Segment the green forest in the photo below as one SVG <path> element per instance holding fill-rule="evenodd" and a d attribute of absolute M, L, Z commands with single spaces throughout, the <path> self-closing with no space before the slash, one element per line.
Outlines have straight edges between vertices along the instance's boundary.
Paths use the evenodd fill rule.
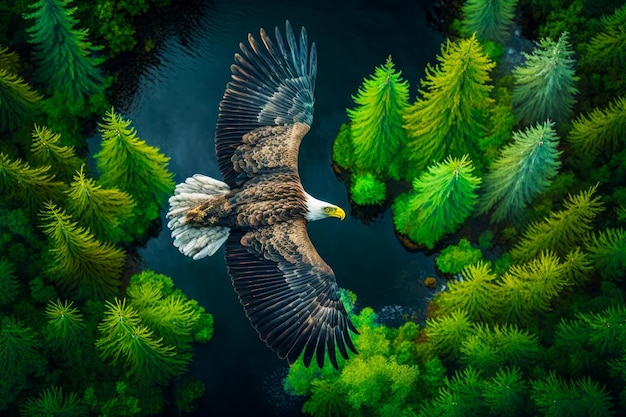
<path fill-rule="evenodd" d="M 302 398 L 304 413 L 314 416 L 581 416 L 618 416 L 626 412 L 626 5 L 610 0 L 447 0 L 445 41 L 420 80 L 404 80 L 391 55 L 354 87 L 353 103 L 333 143 L 332 162 L 349 195 L 353 214 L 391 212 L 394 230 L 407 249 L 436 254 L 436 266 L 447 289 L 434 294 L 424 323 L 408 321 L 399 327 L 383 326 L 372 308 L 358 306 L 358 294 L 342 289 L 342 298 L 360 334 L 354 338 L 359 354 L 339 362 L 339 369 L 292 364 L 283 385 L 286 393 Z M 10 416 L 137 416 L 192 412 L 206 387 L 188 373 L 195 345 L 213 338 L 213 316 L 175 286 L 171 278 L 140 267 L 135 250 L 160 227 L 158 218 L 175 186 L 167 157 L 114 106 L 127 86 L 122 63 L 128 57 L 145 64 L 159 44 L 160 17 L 176 12 L 169 0 L 21 0 L 0 4 L 0 414 Z M 532 47 L 514 58 L 506 45 L 518 24 Z M 98 151 L 89 156 L 86 139 L 96 133 L 102 136 Z M 145 21 L 157 22 L 147 34 Z"/>

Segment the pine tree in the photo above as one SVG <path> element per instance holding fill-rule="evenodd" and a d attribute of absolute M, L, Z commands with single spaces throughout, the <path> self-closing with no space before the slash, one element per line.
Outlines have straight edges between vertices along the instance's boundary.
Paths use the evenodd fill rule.
<path fill-rule="evenodd" d="M 42 96 L 34 90 L 21 78 L 7 70 L 0 67 L 0 131 L 15 129 L 31 120 L 36 116 L 38 109 L 38 104 Z"/>
<path fill-rule="evenodd" d="M 567 138 L 572 147 L 575 159 L 592 161 L 591 160 L 600 153 L 608 155 L 623 149 L 626 142 L 626 97 L 619 97 L 605 109 L 594 109 L 587 115 L 580 115 L 577 119 L 573 121 L 572 126 Z"/>
<path fill-rule="evenodd" d="M 79 397 L 74 392 L 68 395 L 64 395 L 62 388 L 54 386 L 43 390 L 37 398 L 29 397 L 21 408 L 21 416 L 26 417 L 54 416 L 75 417 L 88 416 L 88 410 L 81 402 Z"/>
<path fill-rule="evenodd" d="M 462 310 L 458 310 L 436 318 L 431 318 L 426 321 L 425 333 L 428 339 L 429 343 L 433 346 L 436 353 L 443 356 L 447 356 L 455 358 L 458 357 L 460 348 L 464 339 L 473 332 L 474 326 L 466 312 Z"/>
<path fill-rule="evenodd" d="M 131 216 L 135 201 L 126 193 L 115 189 L 105 189 L 98 185 L 94 179 L 86 177 L 83 166 L 74 176 L 67 193 L 67 209 L 81 225 L 88 228 L 98 239 L 115 243 L 124 237 L 120 224 Z"/>
<path fill-rule="evenodd" d="M 570 195 L 564 203 L 564 209 L 550 214 L 547 218 L 542 221 L 532 223 L 524 233 L 522 238 L 511 251 L 512 256 L 519 261 L 526 261 L 532 259 L 544 250 L 551 250 L 561 257 L 565 257 L 569 251 L 582 244 L 586 238 L 586 234 L 592 230 L 592 222 L 597 215 L 604 210 L 600 197 L 594 196 L 597 185 L 574 196 Z"/>
<path fill-rule="evenodd" d="M 439 162 L 449 155 L 457 157 L 468 153 L 474 162 L 480 162 L 480 153 L 478 149 L 478 141 L 484 136 L 486 127 L 486 111 L 491 102 L 489 96 L 492 86 L 487 84 L 490 80 L 489 73 L 495 66 L 483 52 L 475 36 L 454 42 L 448 41 L 442 48 L 442 54 L 438 58 L 440 65 L 426 68 L 426 78 L 421 82 L 425 90 L 419 90 L 421 97 L 409 109 L 404 119 L 404 125 L 409 141 L 406 149 L 409 168 L 404 177 L 410 181 L 422 170 L 434 162 Z"/>
<path fill-rule="evenodd" d="M 491 222 L 498 222 L 504 220 L 514 221 L 518 219 L 531 200 L 545 190 L 550 184 L 561 164 L 557 157 L 561 154 L 557 149 L 558 143 L 558 137 L 554 129 L 554 123 L 546 122 L 520 132 L 513 132 L 513 142 L 504 147 L 499 158 L 495 160 L 490 169 L 484 177 L 483 192 L 478 203 L 478 211 L 484 213 L 496 206 L 491 216 Z"/>
<path fill-rule="evenodd" d="M 490 415 L 505 417 L 513 417 L 523 415 L 523 410 L 526 410 L 527 399 L 526 395 L 526 385 L 519 368 L 515 367 L 505 367 L 497 371 L 499 372 L 491 379 L 485 382 L 484 389 L 484 397 L 490 411 Z"/>
<path fill-rule="evenodd" d="M 435 302 L 443 313 L 450 312 L 460 309 L 467 313 L 468 317 L 474 321 L 478 321 L 489 322 L 493 316 L 497 303 L 493 296 L 495 286 L 494 281 L 496 277 L 491 271 L 488 263 L 484 262 L 479 262 L 478 264 L 466 266 L 462 273 L 463 279 L 458 281 L 454 280 L 450 282 L 448 291 L 445 291 L 438 294 Z"/>
<path fill-rule="evenodd" d="M 606 68 L 622 69 L 626 68 L 626 33 L 623 26 L 626 25 L 626 4 L 615 9 L 614 13 L 608 16 L 603 16 L 600 21 L 604 29 L 592 38 L 589 43 L 585 57 L 592 64 Z"/>
<path fill-rule="evenodd" d="M 471 213 L 477 200 L 476 189 L 480 183 L 480 179 L 472 175 L 473 167 L 468 157 L 465 155 L 459 159 L 450 157 L 443 161 L 432 166 L 417 179 L 413 181 L 413 191 L 406 198 L 406 203 L 401 200 L 393 205 L 394 223 L 399 231 L 409 236 L 414 242 L 421 243 L 430 249 L 444 234 L 454 232 L 465 220 Z"/>
<path fill-rule="evenodd" d="M 44 202 L 51 200 L 58 201 L 62 201 L 64 196 L 65 184 L 56 180 L 50 172 L 50 166 L 46 166 L 35 168 L 31 168 L 29 164 L 18 159 L 11 161 L 7 155 L 0 153 L 0 195 L 7 199 L 6 201 L 12 200 L 19 204 L 33 217 L 41 208 Z"/>
<path fill-rule="evenodd" d="M 559 262 L 559 258 L 553 252 L 543 252 L 536 258 L 523 264 L 512 265 L 506 273 L 504 273 L 494 293 L 494 297 L 499 300 L 500 304 L 498 311 L 504 321 L 512 323 L 528 323 L 536 313 L 551 311 L 551 301 L 560 294 L 563 289 L 572 284 L 568 279 L 564 265 Z"/>
<path fill-rule="evenodd" d="M 17 53 L 13 51 L 10 51 L 8 47 L 0 47 L 0 70 L 5 70 L 16 75 L 19 71 L 19 57 Z"/>
<path fill-rule="evenodd" d="M 575 96 L 578 91 L 575 84 L 578 79 L 575 75 L 573 53 L 568 41 L 568 33 L 563 33 L 557 42 L 547 38 L 541 39 L 532 54 L 524 54 L 526 61 L 523 65 L 516 67 L 513 71 L 514 84 L 512 98 L 514 112 L 519 121 L 530 124 L 548 119 L 553 120 L 558 124 L 567 121 L 571 114 Z"/>
<path fill-rule="evenodd" d="M 587 248 L 590 260 L 600 275 L 605 278 L 621 279 L 626 273 L 626 231 L 621 228 L 610 228 L 592 235 L 587 244 Z"/>
<path fill-rule="evenodd" d="M 30 149 L 33 156 L 33 161 L 40 165 L 49 165 L 57 178 L 61 179 L 65 182 L 69 182 L 74 174 L 81 165 L 81 161 L 76 155 L 73 147 L 65 146 L 61 145 L 61 135 L 50 131 L 47 127 L 35 125 L 32 137 L 33 141 Z"/>
<path fill-rule="evenodd" d="M 419 416 L 424 417 L 459 416 L 483 416 L 487 415 L 487 410 L 485 402 L 482 397 L 484 384 L 484 380 L 476 370 L 471 367 L 467 367 L 462 370 L 457 370 L 452 377 L 445 380 L 445 385 L 439 390 L 439 394 L 429 403 L 421 409 Z"/>
<path fill-rule="evenodd" d="M 126 299 L 119 300 L 115 297 L 115 303 L 106 300 L 106 309 L 104 318 L 98 326 L 101 336 L 96 342 L 96 346 L 100 351 L 101 357 L 106 360 L 110 360 L 114 365 L 121 364 L 129 376 L 137 380 L 149 380 L 161 384 L 166 382 L 173 376 L 182 374 L 191 359 L 189 355 L 177 355 L 174 346 L 165 346 L 162 339 L 154 337 L 154 332 L 144 324 L 134 309 L 126 304 Z"/>
<path fill-rule="evenodd" d="M 30 42 L 35 44 L 34 59 L 37 64 L 35 73 L 39 81 L 45 84 L 51 92 L 56 91 L 60 92 L 69 100 L 75 102 L 88 96 L 103 91 L 103 77 L 96 67 L 102 60 L 89 55 L 100 48 L 93 47 L 87 39 L 87 31 L 76 29 L 77 20 L 72 16 L 76 8 L 70 8 L 70 0 L 40 0 L 29 6 L 35 11 L 25 15 L 25 18 L 34 20 L 34 25 L 27 30 L 31 36 Z"/>
<path fill-rule="evenodd" d="M 101 243 L 87 229 L 79 227 L 69 215 L 52 203 L 46 203 L 41 215 L 44 233 L 49 237 L 51 244 L 50 252 L 51 260 L 48 271 L 60 284 L 69 289 L 77 291 L 79 295 L 89 297 L 94 296 L 99 297 L 116 294 L 119 290 L 121 273 L 125 258 L 125 252 L 109 243 Z"/>
<path fill-rule="evenodd" d="M 158 148 L 150 146 L 136 136 L 136 130 L 130 126 L 131 122 L 122 118 L 112 110 L 107 112 L 100 127 L 103 137 L 101 149 L 95 156 L 100 174 L 99 182 L 101 186 L 109 188 L 116 188 L 131 195 L 136 204 L 135 215 L 127 225 L 137 228 L 135 236 L 143 234 L 152 220 L 156 219 L 159 215 L 159 208 L 166 200 L 174 189 L 173 174 L 166 169 L 169 158 L 160 153 Z"/>
<path fill-rule="evenodd" d="M 468 33 L 476 33 L 477 38 L 482 41 L 487 40 L 501 43 L 507 40 L 509 36 L 509 29 L 515 15 L 515 9 L 517 4 L 517 0 L 466 0 L 463 6 L 463 17 L 462 21 L 463 29 Z"/>
<path fill-rule="evenodd" d="M 19 281 L 15 275 L 15 267 L 10 261 L 0 258 L 0 307 L 10 304 L 14 301 L 19 291 Z"/>
<path fill-rule="evenodd" d="M 409 87 L 408 82 L 402 79 L 400 71 L 396 71 L 390 55 L 384 65 L 376 68 L 373 77 L 364 80 L 357 94 L 353 99 L 357 107 L 353 109 L 348 109 L 347 113 L 350 120 L 351 137 L 355 156 L 355 166 L 360 169 L 375 173 L 384 177 L 389 175 L 391 166 L 406 141 L 405 134 L 402 125 L 402 118 L 408 108 Z"/>
<path fill-rule="evenodd" d="M 81 352 L 81 348 L 85 324 L 84 323 L 83 316 L 77 308 L 73 307 L 73 301 L 67 301 L 61 302 L 58 298 L 56 302 L 49 300 L 46 306 L 45 313 L 47 318 L 46 337 L 51 346 L 68 358 L 76 356 Z"/>

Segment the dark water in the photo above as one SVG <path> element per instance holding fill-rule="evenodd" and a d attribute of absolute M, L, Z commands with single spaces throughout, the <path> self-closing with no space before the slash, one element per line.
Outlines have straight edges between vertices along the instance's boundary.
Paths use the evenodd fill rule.
<path fill-rule="evenodd" d="M 430 0 L 384 2 L 364 1 L 215 1 L 208 8 L 201 30 L 187 51 L 173 39 L 163 54 L 164 63 L 146 74 L 127 116 L 133 121 L 139 136 L 171 157 L 170 166 L 178 183 L 196 172 L 220 178 L 213 150 L 213 137 L 219 101 L 229 77 L 233 55 L 249 31 L 257 35 L 259 27 L 271 29 L 289 19 L 294 27 L 306 26 L 309 37 L 318 45 L 318 71 L 314 123 L 301 148 L 300 172 L 304 186 L 314 196 L 349 209 L 345 187 L 337 180 L 330 166 L 331 144 L 339 126 L 348 120 L 344 108 L 354 106 L 351 98 L 362 81 L 391 54 L 397 67 L 410 82 L 412 98 L 427 62 L 434 62 L 442 39 L 425 23 Z M 197 348 L 193 372 L 206 383 L 207 391 L 200 405 L 201 414 L 213 416 L 256 415 L 297 415 L 298 406 L 281 394 L 281 378 L 288 368 L 259 339 L 245 317 L 226 272 L 222 249 L 210 259 L 195 261 L 183 256 L 172 246 L 168 231 L 164 229 L 140 251 L 145 267 L 172 277 L 175 283 L 215 316 L 215 335 L 212 341 Z M 343 222 L 327 220 L 309 225 L 309 233 L 320 254 L 335 271 L 339 285 L 356 292 L 361 306 L 371 306 L 387 317 L 397 318 L 403 313 L 421 315 L 429 292 L 421 285 L 424 278 L 434 274 L 432 260 L 419 253 L 406 253 L 394 235 L 389 213 L 367 225 L 350 216 Z"/>

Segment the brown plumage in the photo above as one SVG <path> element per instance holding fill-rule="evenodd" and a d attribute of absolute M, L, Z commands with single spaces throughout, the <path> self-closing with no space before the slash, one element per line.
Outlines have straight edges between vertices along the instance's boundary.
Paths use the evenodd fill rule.
<path fill-rule="evenodd" d="M 240 43 L 241 54 L 235 54 L 235 64 L 231 66 L 232 76 L 220 105 L 215 142 L 217 160 L 224 182 L 197 174 L 176 187 L 175 195 L 170 199 L 169 224 L 175 244 L 184 254 L 198 259 L 213 254 L 224 242 L 228 270 L 235 290 L 251 323 L 263 341 L 281 357 L 292 363 L 301 356 L 308 367 L 314 355 L 319 366 L 323 367 L 325 355 L 337 367 L 336 350 L 347 360 L 349 349 L 356 353 L 349 332 L 356 332 L 341 301 L 333 270 L 321 258 L 309 238 L 306 228 L 307 222 L 327 217 L 344 218 L 345 214 L 339 207 L 314 198 L 303 190 L 297 168 L 300 144 L 312 123 L 317 56 L 314 42 L 309 49 L 304 27 L 297 42 L 291 27 L 286 23 L 286 44 L 277 28 L 275 32 L 275 44 L 261 28 L 261 44 L 249 34 L 249 46 Z"/>

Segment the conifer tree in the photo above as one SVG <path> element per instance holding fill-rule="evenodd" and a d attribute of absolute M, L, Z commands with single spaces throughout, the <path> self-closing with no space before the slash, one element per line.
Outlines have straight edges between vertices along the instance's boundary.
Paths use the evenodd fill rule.
<path fill-rule="evenodd" d="M 433 400 L 420 410 L 420 417 L 463 416 L 483 416 L 487 415 L 487 406 L 482 397 L 484 380 L 476 370 L 471 367 L 467 367 L 462 370 L 457 370 L 451 378 L 446 378 L 445 383 L 440 389 L 438 394 Z"/>
<path fill-rule="evenodd" d="M 532 54 L 524 54 L 526 60 L 524 64 L 515 68 L 513 72 L 514 85 L 511 99 L 513 104 L 514 112 L 518 120 L 526 124 L 530 124 L 548 119 L 553 120 L 558 124 L 565 122 L 570 117 L 574 101 L 574 97 L 578 91 L 575 84 L 578 79 L 574 70 L 575 61 L 573 57 L 573 51 L 569 44 L 567 33 L 563 33 L 557 42 L 544 38 L 539 41 Z"/>
<path fill-rule="evenodd" d="M 423 90 L 419 90 L 421 97 L 409 108 L 404 120 L 404 125 L 408 138 L 408 144 L 406 149 L 409 168 L 404 177 L 410 181 L 422 170 L 434 162 L 440 162 L 447 156 L 459 157 L 468 153 L 471 159 L 477 163 L 481 160 L 478 148 L 478 142 L 485 134 L 487 108 L 491 102 L 489 96 L 492 86 L 487 84 L 490 80 L 489 73 L 495 66 L 483 52 L 477 38 L 473 37 L 452 42 L 448 40 L 442 48 L 442 54 L 438 58 L 440 65 L 426 68 L 426 78 L 422 82 Z"/>
<path fill-rule="evenodd" d="M 445 357 L 457 358 L 459 354 L 460 348 L 464 339 L 472 333 L 474 329 L 474 324 L 470 320 L 468 314 L 462 310 L 458 310 L 436 318 L 431 318 L 426 321 L 425 333 L 428 338 L 429 342 L 434 348 L 436 353 Z"/>
<path fill-rule="evenodd" d="M 509 36 L 509 29 L 515 15 L 515 9 L 517 4 L 517 0 L 466 0 L 463 6 L 463 17 L 462 22 L 463 28 L 468 34 L 476 33 L 477 38 L 482 41 L 486 40 L 503 43 Z"/>
<path fill-rule="evenodd" d="M 448 291 L 444 291 L 438 294 L 435 302 L 440 309 L 442 313 L 451 312 L 458 309 L 465 311 L 471 320 L 476 321 L 488 322 L 492 319 L 497 303 L 493 296 L 495 288 L 494 280 L 497 278 L 491 271 L 488 263 L 484 262 L 479 262 L 478 264 L 466 266 L 462 273 L 463 279 L 458 281 L 454 280 L 450 282 Z"/>
<path fill-rule="evenodd" d="M 67 193 L 67 209 L 82 226 L 86 227 L 99 239 L 103 241 L 118 242 L 123 236 L 123 232 L 119 226 L 123 221 L 131 216 L 135 201 L 126 193 L 115 189 L 105 189 L 98 185 L 94 179 L 86 177 L 83 166 L 74 176 Z"/>
<path fill-rule="evenodd" d="M 587 189 L 574 196 L 570 195 L 563 204 L 565 209 L 553 212 L 543 221 L 532 223 L 524 233 L 522 238 L 511 251 L 512 256 L 519 261 L 526 261 L 532 259 L 544 250 L 554 251 L 559 256 L 564 257 L 577 246 L 582 246 L 582 242 L 586 239 L 586 234 L 592 230 L 592 222 L 597 215 L 604 210 L 600 197 L 594 196 L 597 186 Z"/>
<path fill-rule="evenodd" d="M 471 213 L 477 199 L 476 190 L 481 180 L 472 175 L 473 167 L 468 157 L 465 155 L 460 158 L 449 157 L 444 161 L 429 167 L 428 171 L 413 181 L 413 192 L 404 197 L 397 199 L 393 206 L 394 223 L 399 231 L 405 234 L 415 242 L 423 244 L 430 249 L 444 234 L 454 232 L 465 220 Z"/>
<path fill-rule="evenodd" d="M 600 22 L 603 26 L 603 30 L 591 39 L 587 48 L 585 58 L 591 63 L 598 66 L 620 69 L 626 68 L 626 33 L 623 28 L 626 23 L 626 4 L 615 9 L 614 13 L 608 16 L 601 17 Z"/>
<path fill-rule="evenodd" d="M 123 366 L 127 374 L 137 380 L 149 380 L 161 384 L 166 382 L 173 376 L 182 374 L 191 359 L 189 355 L 180 355 L 175 352 L 174 346 L 164 345 L 162 339 L 154 337 L 154 332 L 144 324 L 135 310 L 126 304 L 126 300 L 115 298 L 115 303 L 106 300 L 106 309 L 104 318 L 98 326 L 101 337 L 96 342 L 96 346 L 100 351 L 101 358 Z"/>
<path fill-rule="evenodd" d="M 37 64 L 36 73 L 38 80 L 46 85 L 50 91 L 57 91 L 64 95 L 69 100 L 75 102 L 103 90 L 103 78 L 97 67 L 102 60 L 89 55 L 100 48 L 93 47 L 87 39 L 87 31 L 75 28 L 77 21 L 73 16 L 75 9 L 70 7 L 70 0 L 38 0 L 30 6 L 34 11 L 25 15 L 25 18 L 34 20 L 34 25 L 27 30 L 31 35 L 30 42 L 35 44 L 34 59 Z"/>
<path fill-rule="evenodd" d="M 530 261 L 525 263 L 512 265 L 507 272 L 503 274 L 493 296 L 500 302 L 499 313 L 504 321 L 511 323 L 528 323 L 537 312 L 548 312 L 551 308 L 551 301 L 560 294 L 563 288 L 572 284 L 568 279 L 564 265 L 559 262 L 559 258 L 553 253 L 546 251 Z"/>
<path fill-rule="evenodd" d="M 353 99 L 357 107 L 353 109 L 348 109 L 347 114 L 351 121 L 350 127 L 356 167 L 385 177 L 389 172 L 391 166 L 406 141 L 404 131 L 402 127 L 402 118 L 408 108 L 409 88 L 408 82 L 401 78 L 401 71 L 396 71 L 390 55 L 384 65 L 376 68 L 372 77 L 364 80 L 356 95 Z"/>
<path fill-rule="evenodd" d="M 15 129 L 21 125 L 34 118 L 38 109 L 38 104 L 41 99 L 41 95 L 34 90 L 21 78 L 7 70 L 0 67 L 0 130 L 8 130 Z"/>
<path fill-rule="evenodd" d="M 69 182 L 74 174 L 81 165 L 81 161 L 76 155 L 73 147 L 65 146 L 61 145 L 61 135 L 50 131 L 47 127 L 35 125 L 32 135 L 32 142 L 30 150 L 33 156 L 33 161 L 35 161 L 40 165 L 49 165 L 57 177 L 65 182 Z"/>
<path fill-rule="evenodd" d="M 478 203 L 478 210 L 484 213 L 496 206 L 491 216 L 491 222 L 498 222 L 504 220 L 513 221 L 519 219 L 522 212 L 532 200 L 536 196 L 545 190 L 550 184 L 561 164 L 557 157 L 561 154 L 557 149 L 558 143 L 558 138 L 552 122 L 546 122 L 520 132 L 513 132 L 513 142 L 503 147 L 500 157 L 496 159 L 483 179 L 483 192 Z"/>
<path fill-rule="evenodd" d="M 65 287 L 76 291 L 81 296 L 95 296 L 99 297 L 116 294 L 119 290 L 121 273 L 125 258 L 125 252 L 109 243 L 101 243 L 87 229 L 79 227 L 66 212 L 57 207 L 54 203 L 46 203 L 41 215 L 44 233 L 49 237 L 51 244 L 50 252 L 51 260 L 48 271 L 58 283 Z"/>
<path fill-rule="evenodd" d="M 45 166 L 32 169 L 28 163 L 18 159 L 11 161 L 7 155 L 0 153 L 0 193 L 4 198 L 18 202 L 25 210 L 25 211 L 33 216 L 40 210 L 45 201 L 54 200 L 58 201 L 63 199 L 65 186 L 62 182 L 56 180 L 50 172 L 50 166 Z"/>
<path fill-rule="evenodd" d="M 514 417 L 522 414 L 526 407 L 526 385 L 519 368 L 515 367 L 504 367 L 498 371 L 492 379 L 485 381 L 484 392 L 485 403 L 488 405 L 491 415 L 505 417 Z"/>
<path fill-rule="evenodd" d="M 26 417 L 55 416 L 74 417 L 88 416 L 87 408 L 81 402 L 79 397 L 75 393 L 71 393 L 65 396 L 61 387 L 52 386 L 43 390 L 37 398 L 30 397 L 21 408 L 21 416 Z"/>
<path fill-rule="evenodd" d="M 56 302 L 49 300 L 46 306 L 45 313 L 47 318 L 46 337 L 51 346 L 59 351 L 66 357 L 70 358 L 80 353 L 81 349 L 83 335 L 82 333 L 85 326 L 82 315 L 77 308 L 73 307 L 73 301 L 62 301 L 58 299 Z"/>
<path fill-rule="evenodd" d="M 610 228 L 592 235 L 587 245 L 590 261 L 601 276 L 605 278 L 621 279 L 626 273 L 626 231 L 621 228 Z"/>
<path fill-rule="evenodd" d="M 129 228 L 131 224 L 137 228 L 136 235 L 142 235 L 151 221 L 157 218 L 159 214 L 159 208 L 166 200 L 174 188 L 173 174 L 166 169 L 169 158 L 160 153 L 158 148 L 149 145 L 137 137 L 135 128 L 130 127 L 131 121 L 123 119 L 112 110 L 107 112 L 100 127 L 103 137 L 101 149 L 95 156 L 100 174 L 99 182 L 101 186 L 109 188 L 116 188 L 131 195 L 136 204 L 135 215 L 129 222 Z"/>
<path fill-rule="evenodd" d="M 575 158 L 579 160 L 591 160 L 600 153 L 609 155 L 622 149 L 626 143 L 626 97 L 619 97 L 605 109 L 594 109 L 587 115 L 580 115 L 572 124 L 572 128 L 568 134 L 567 138 L 573 149 Z"/>
<path fill-rule="evenodd" d="M 19 57 L 16 52 L 10 51 L 8 47 L 0 47 L 0 70 L 5 70 L 16 75 L 19 71 Z"/>

